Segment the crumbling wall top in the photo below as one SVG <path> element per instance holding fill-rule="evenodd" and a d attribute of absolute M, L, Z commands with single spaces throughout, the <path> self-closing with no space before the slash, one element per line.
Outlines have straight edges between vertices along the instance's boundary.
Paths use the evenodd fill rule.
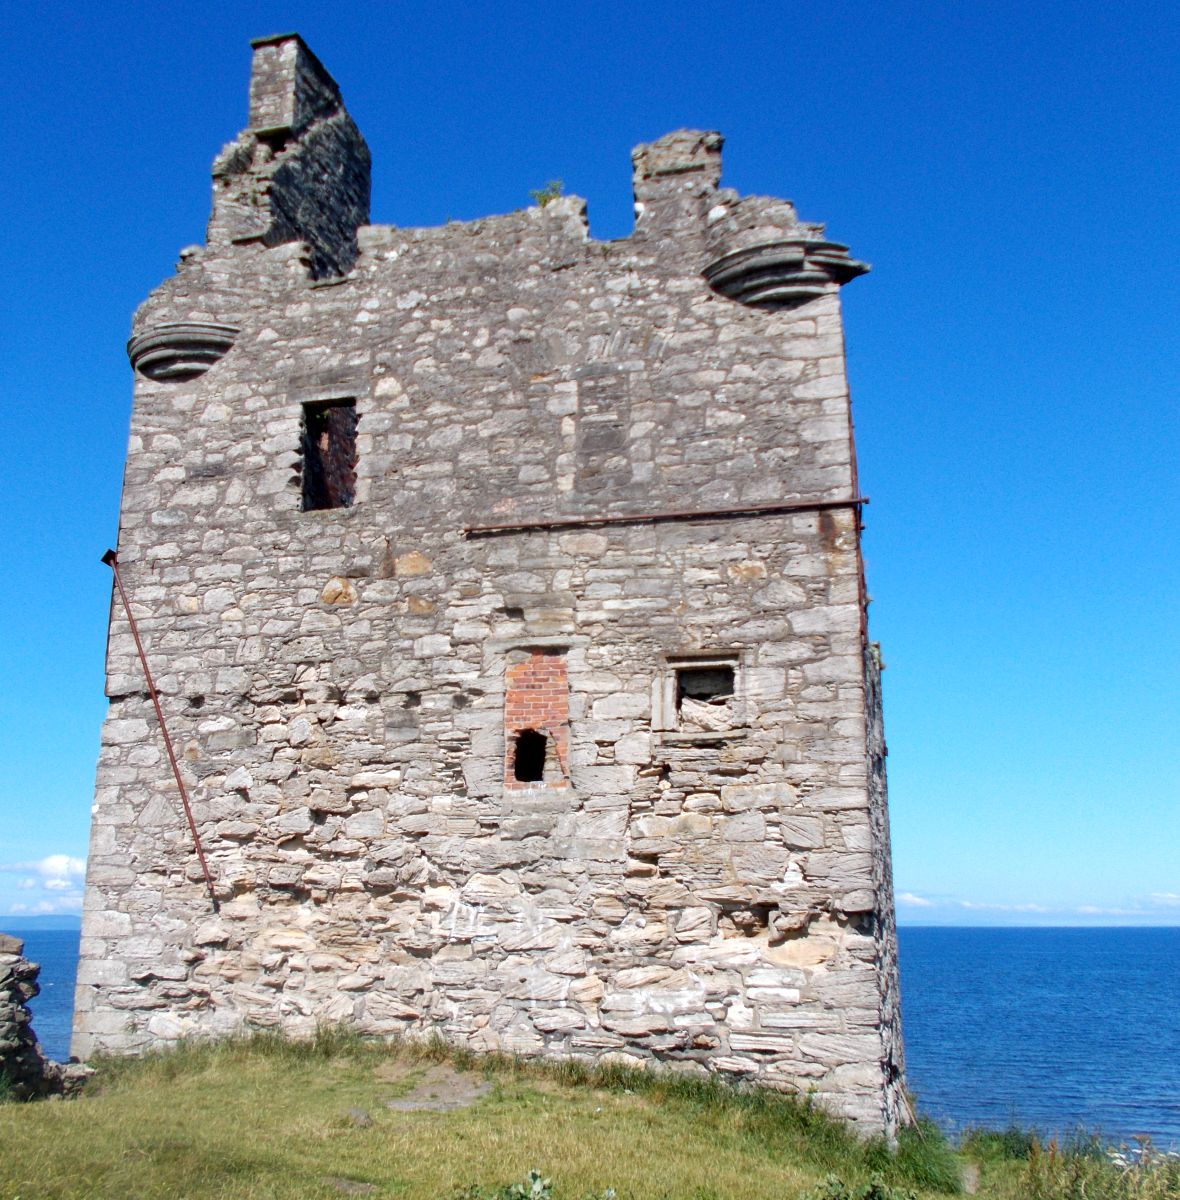
<path fill-rule="evenodd" d="M 633 178 L 636 200 L 642 200 L 661 193 L 679 177 L 691 176 L 696 187 L 717 188 L 721 175 L 721 155 L 724 139 L 720 132 L 682 129 L 667 134 L 652 142 L 636 146 L 632 152 Z"/>

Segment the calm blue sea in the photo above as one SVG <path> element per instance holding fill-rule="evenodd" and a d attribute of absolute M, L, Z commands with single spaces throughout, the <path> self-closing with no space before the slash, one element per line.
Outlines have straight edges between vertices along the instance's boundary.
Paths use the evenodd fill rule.
<path fill-rule="evenodd" d="M 972 1126 L 1002 1127 L 1013 1121 L 1049 1132 L 1095 1131 L 1119 1141 L 1146 1132 L 1160 1145 L 1180 1148 L 1180 929 L 986 929 L 905 927 L 900 931 L 903 1007 L 909 1084 L 921 1109 L 953 1133 Z M 42 964 L 42 994 L 33 1002 L 34 1028 L 50 1057 L 66 1058 L 78 944 L 77 931 L 11 930 L 26 939 L 26 954 Z"/>
<path fill-rule="evenodd" d="M 1002 1127 L 1013 1121 L 1053 1132 L 1093 1131 L 1120 1140 L 1147 1133 L 1161 1146 L 1180 1148 L 1180 928 L 990 929 L 911 927 L 900 930 L 903 1013 L 909 1087 L 917 1094 L 919 1108 L 953 1132 L 969 1126 Z"/>
<path fill-rule="evenodd" d="M 48 929 L 24 927 L 7 923 L 0 917 L 0 931 L 25 939 L 24 955 L 42 966 L 38 980 L 42 993 L 32 1001 L 33 1027 L 45 1053 L 52 1059 L 63 1062 L 68 1058 L 80 932 L 76 929 Z"/>

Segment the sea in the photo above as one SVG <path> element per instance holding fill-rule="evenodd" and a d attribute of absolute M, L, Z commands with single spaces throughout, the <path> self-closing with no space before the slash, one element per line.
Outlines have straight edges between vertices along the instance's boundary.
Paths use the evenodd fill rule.
<path fill-rule="evenodd" d="M 1063 1136 L 1095 1134 L 1118 1143 L 1148 1135 L 1159 1148 L 1180 1149 L 1180 928 L 960 928 L 904 927 L 899 930 L 903 1017 L 908 1083 L 919 1108 L 954 1135 L 972 1127 L 1003 1128 L 1013 1124 Z"/>
<path fill-rule="evenodd" d="M 1159 1148 L 1180 1149 L 1180 928 L 962 928 L 910 926 L 899 930 L 907 1081 L 919 1108 L 955 1137 L 972 1128 L 1032 1127 L 1046 1136 L 1097 1136 L 1117 1144 L 1147 1135 Z M 77 930 L 0 927 L 26 939 L 26 955 L 41 963 L 41 993 L 32 1003 L 35 1029 L 49 1057 L 67 1058 L 79 936 Z"/>

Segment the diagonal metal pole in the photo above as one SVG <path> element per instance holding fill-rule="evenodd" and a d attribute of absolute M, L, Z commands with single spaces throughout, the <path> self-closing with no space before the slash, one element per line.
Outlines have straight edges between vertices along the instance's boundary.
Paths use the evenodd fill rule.
<path fill-rule="evenodd" d="M 169 761 L 171 765 L 195 848 L 214 911 L 219 911 L 219 904 L 214 887 L 179 766 L 168 731 L 146 655 L 120 576 L 116 551 L 108 549 L 102 558 L 102 562 L 111 567 L 124 611 L 127 617 L 146 681 L 150 698 L 153 704 Z"/>

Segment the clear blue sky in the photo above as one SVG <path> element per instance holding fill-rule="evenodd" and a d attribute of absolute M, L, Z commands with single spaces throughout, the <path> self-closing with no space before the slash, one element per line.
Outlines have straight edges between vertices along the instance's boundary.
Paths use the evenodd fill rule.
<path fill-rule="evenodd" d="M 1147 2 L 731 3 L 158 4 L 81 2 L 11 6 L 5 23 L 2 210 L 3 568 L 4 678 L 0 687 L 0 913 L 76 909 L 103 701 L 102 662 L 110 579 L 98 556 L 114 539 L 132 382 L 123 349 L 133 308 L 171 271 L 180 247 L 203 239 L 212 155 L 245 125 L 250 37 L 298 29 L 336 77 L 374 153 L 374 221 L 418 226 L 514 209 L 551 177 L 588 199 L 594 236 L 624 236 L 630 228 L 629 148 L 680 126 L 725 132 L 725 185 L 789 198 L 875 268 L 843 292 L 866 510 L 872 635 L 884 643 L 896 879 L 902 920 L 977 923 L 1180 922 L 1178 454 L 1178 80 L 1180 30 L 1170 6 Z"/>

